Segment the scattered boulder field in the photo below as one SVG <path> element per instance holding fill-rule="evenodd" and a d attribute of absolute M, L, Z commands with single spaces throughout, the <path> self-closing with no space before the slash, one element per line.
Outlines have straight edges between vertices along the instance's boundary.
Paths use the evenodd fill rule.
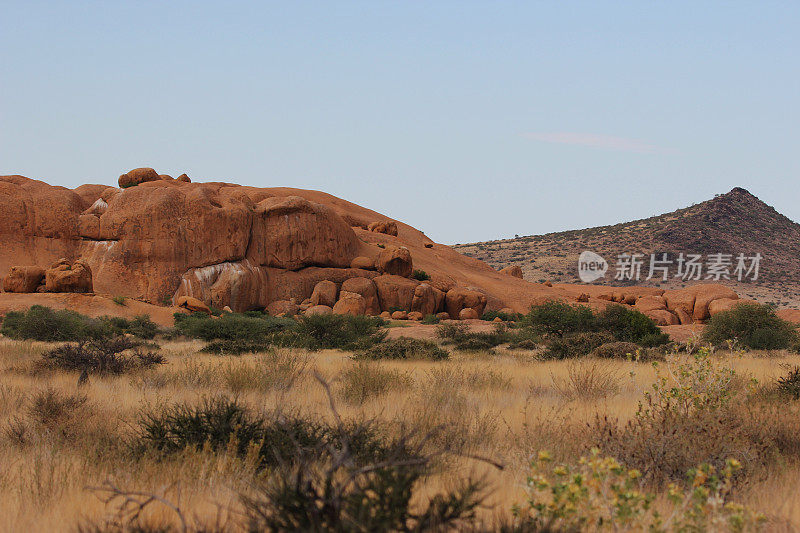
<path fill-rule="evenodd" d="M 109 307 L 94 300 L 130 299 L 160 322 L 169 322 L 167 308 L 181 307 L 196 311 L 224 309 L 240 312 L 257 309 L 277 315 L 312 314 L 367 314 L 419 321 L 428 314 L 451 319 L 479 319 L 487 309 L 523 313 L 532 305 L 554 299 L 584 303 L 599 308 L 614 303 L 633 306 L 663 326 L 697 324 L 741 301 L 733 290 L 720 284 L 701 284 L 677 290 L 637 287 L 616 288 L 597 285 L 538 283 L 523 280 L 521 268 L 514 266 L 498 271 L 479 260 L 461 255 L 450 247 L 436 243 L 411 226 L 323 192 L 288 188 L 259 188 L 220 182 L 193 182 L 185 173 L 175 179 L 150 168 L 137 168 L 119 176 L 118 187 L 90 184 L 68 189 L 18 175 L 0 176 L 0 286 L 0 314 L 25 302 L 44 304 L 63 301 L 80 312 Z M 783 315 L 798 322 L 800 312 L 791 310 Z M 69 300 L 54 298 L 54 294 L 71 294 Z"/>

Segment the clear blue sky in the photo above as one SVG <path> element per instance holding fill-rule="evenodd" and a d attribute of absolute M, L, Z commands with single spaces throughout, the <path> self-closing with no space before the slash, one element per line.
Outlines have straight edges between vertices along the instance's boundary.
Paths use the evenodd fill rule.
<path fill-rule="evenodd" d="M 0 174 L 17 173 L 71 187 L 87 182 L 114 183 L 121 172 L 142 165 L 175 175 L 185 172 L 199 181 L 222 180 L 259 186 L 291 186 L 324 190 L 412 224 L 442 243 L 464 242 L 593 226 L 649 216 L 698 202 L 741 185 L 795 220 L 800 220 L 800 2 L 443 2 L 201 2 L 48 2 L 0 0 Z"/>

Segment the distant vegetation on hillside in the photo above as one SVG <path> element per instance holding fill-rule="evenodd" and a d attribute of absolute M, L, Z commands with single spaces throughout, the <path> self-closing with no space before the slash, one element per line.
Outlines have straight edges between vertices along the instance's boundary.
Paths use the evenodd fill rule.
<path fill-rule="evenodd" d="M 591 250 L 603 256 L 609 263 L 610 271 L 600 283 L 619 285 L 619 281 L 614 281 L 614 268 L 617 255 L 625 253 L 642 253 L 649 259 L 649 254 L 667 254 L 673 262 L 679 254 L 731 254 L 735 257 L 740 253 L 750 256 L 760 253 L 762 257 L 758 280 L 752 286 L 770 286 L 777 297 L 791 294 L 800 295 L 800 226 L 742 188 L 735 188 L 729 192 L 693 206 L 650 218 L 606 226 L 493 241 L 454 245 L 455 249 L 468 256 L 480 259 L 498 269 L 514 265 L 521 266 L 526 280 L 532 281 L 577 282 L 577 259 L 582 250 Z"/>

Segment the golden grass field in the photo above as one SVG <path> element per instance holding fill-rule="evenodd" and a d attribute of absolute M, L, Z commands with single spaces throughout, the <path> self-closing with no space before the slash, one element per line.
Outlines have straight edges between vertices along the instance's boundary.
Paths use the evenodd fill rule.
<path fill-rule="evenodd" d="M 83 523 L 98 523 L 115 512 L 93 489 L 108 481 L 122 488 L 155 494 L 175 505 L 195 523 L 214 523 L 235 531 L 239 512 L 238 494 L 247 491 L 256 474 L 251 463 L 221 454 L 196 449 L 163 460 L 129 455 L 125 444 L 135 433 L 141 412 L 180 402 L 196 403 L 214 394 L 236 395 L 255 411 L 280 409 L 329 419 L 332 415 L 328 398 L 315 373 L 330 383 L 338 411 L 344 419 L 374 418 L 421 428 L 444 426 L 440 438 L 472 454 L 488 457 L 506 466 L 502 471 L 484 462 L 461 457 L 451 459 L 416 492 L 419 499 L 468 476 L 484 476 L 492 490 L 479 516 L 487 528 L 510 517 L 511 506 L 525 500 L 524 484 L 529 460 L 540 449 L 550 450 L 558 460 L 574 461 L 593 444 L 588 427 L 599 414 L 629 420 L 655 375 L 650 364 L 616 360 L 538 361 L 534 352 L 500 350 L 494 354 L 455 353 L 447 362 L 412 361 L 356 363 L 344 352 L 279 349 L 272 353 L 227 357 L 196 353 L 204 344 L 188 341 L 161 343 L 167 363 L 155 369 L 113 377 L 93 376 L 79 389 L 77 373 L 37 370 L 35 362 L 48 344 L 0 339 L 0 531 L 48 531 L 75 530 Z M 737 500 L 767 514 L 769 530 L 792 530 L 800 525 L 800 464 L 789 453 L 770 463 L 737 493 Z M 800 364 L 800 355 L 751 353 L 740 356 L 715 355 L 720 364 L 731 365 L 738 375 L 755 378 L 763 390 L 769 389 L 788 364 Z M 53 419 L 37 419 L 36 397 L 51 389 L 86 399 Z M 797 419 L 797 406 L 785 401 L 772 418 L 753 422 L 776 426 Z M 167 506 L 153 505 L 150 518 L 175 524 L 176 516 Z"/>

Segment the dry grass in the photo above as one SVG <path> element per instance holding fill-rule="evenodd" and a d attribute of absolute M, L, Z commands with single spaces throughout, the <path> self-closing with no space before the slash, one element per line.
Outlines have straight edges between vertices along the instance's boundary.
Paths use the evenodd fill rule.
<path fill-rule="evenodd" d="M 605 361 L 601 361 L 593 360 L 579 360 L 567 363 L 566 377 L 553 377 L 553 387 L 565 398 L 569 400 L 594 400 L 616 395 L 620 389 L 621 377 L 616 364 Z"/>
<path fill-rule="evenodd" d="M 396 425 L 441 429 L 437 442 L 469 454 L 490 457 L 507 465 L 503 471 L 467 458 L 450 459 L 419 489 L 419 499 L 471 474 L 484 475 L 493 489 L 480 516 L 488 523 L 510 517 L 511 505 L 524 499 L 523 484 L 530 455 L 548 448 L 557 459 L 574 460 L 596 440 L 587 428 L 598 417 L 610 416 L 624 423 L 635 414 L 639 400 L 655 378 L 651 365 L 622 361 L 540 361 L 500 350 L 496 356 L 456 355 L 448 361 L 389 361 L 354 363 L 345 352 L 286 350 L 233 358 L 198 353 L 200 343 L 176 342 L 163 344 L 161 352 L 169 361 L 158 368 L 119 376 L 91 376 L 87 384 L 77 387 L 78 373 L 29 371 L 46 346 L 0 339 L 0 531 L 48 531 L 75 528 L 81 523 L 96 523 L 113 513 L 114 507 L 103 503 L 91 489 L 111 480 L 118 487 L 154 493 L 179 506 L 194 524 L 221 524 L 235 530 L 239 493 L 248 491 L 257 472 L 249 461 L 206 450 L 189 451 L 163 460 L 131 454 L 128 445 L 143 411 L 179 403 L 194 404 L 219 393 L 236 396 L 256 411 L 284 410 L 331 420 L 328 396 L 311 375 L 316 372 L 331 383 L 343 419 L 375 418 Z M 800 526 L 800 489 L 795 482 L 800 472 L 800 453 L 792 436 L 800 431 L 798 402 L 762 410 L 757 424 L 782 442 L 781 455 L 742 488 L 741 500 L 770 514 L 775 529 Z M 756 353 L 729 359 L 737 374 L 769 384 L 785 371 L 781 365 L 800 364 L 800 355 Z M 152 507 L 150 519 L 175 524 L 176 514 L 163 505 Z"/>

